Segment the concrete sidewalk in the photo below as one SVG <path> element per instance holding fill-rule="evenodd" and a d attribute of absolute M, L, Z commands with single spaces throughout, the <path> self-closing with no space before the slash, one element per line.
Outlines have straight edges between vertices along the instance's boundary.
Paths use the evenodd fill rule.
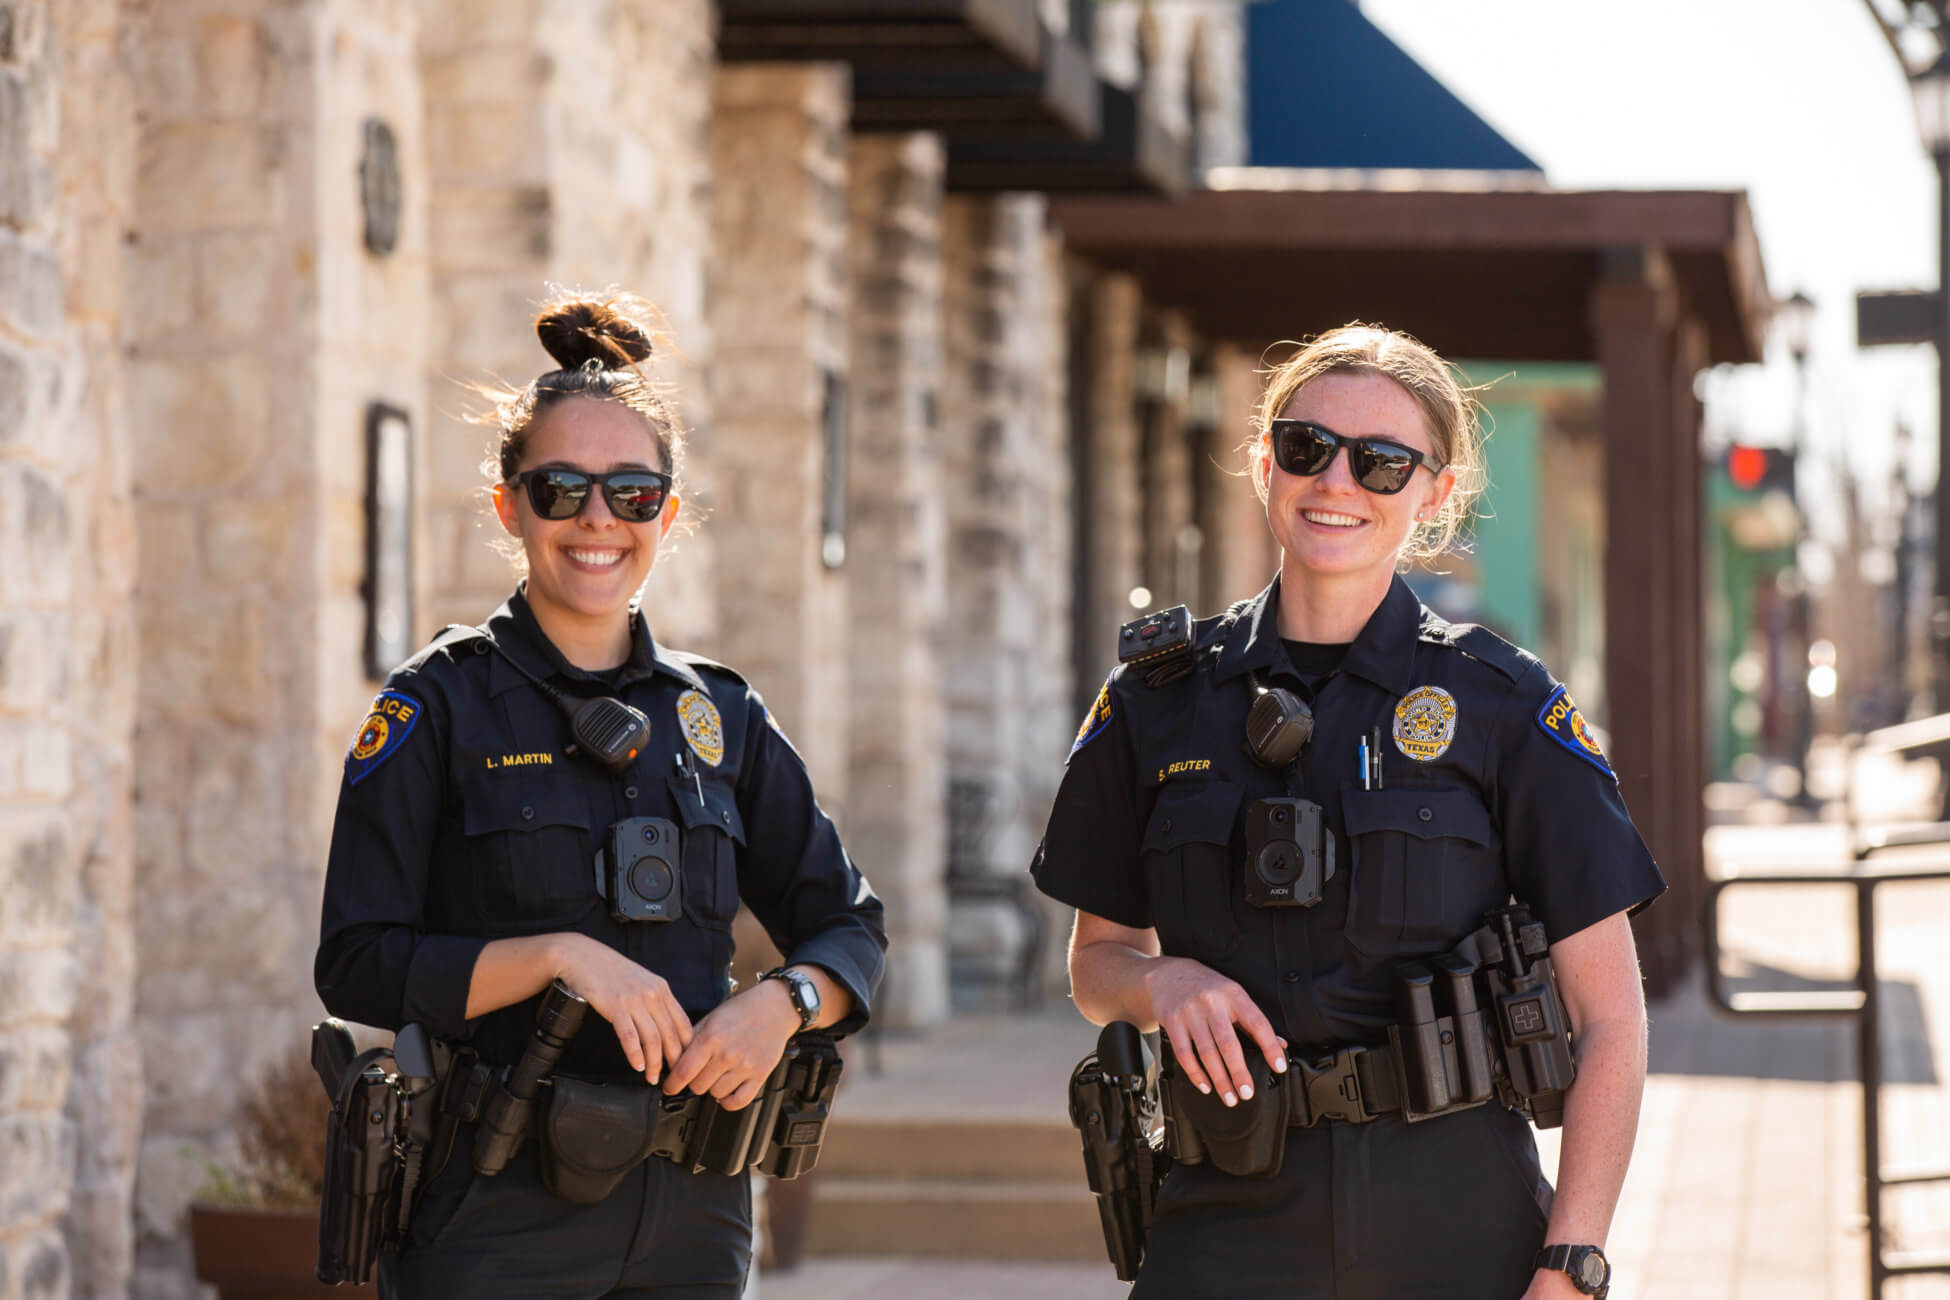
<path fill-rule="evenodd" d="M 1862 1221 L 1859 1098 L 1851 1031 L 1844 1022 L 1733 1021 L 1713 1013 L 1700 977 L 1651 1007 L 1651 1067 L 1636 1154 L 1610 1238 L 1615 1300 L 1867 1300 L 1866 1244 Z M 882 1043 L 878 1077 L 857 1052 L 840 1098 L 843 1111 L 913 1115 L 956 1111 L 1005 1118 L 1062 1114 L 1064 1081 L 1095 1032 L 1065 1006 L 1029 1016 L 963 1019 L 919 1037 Z M 1883 1096 L 1885 1173 L 1950 1169 L 1950 1063 L 1939 1046 L 1950 1039 L 1950 883 L 1889 886 L 1879 892 L 1886 1084 Z M 1125 1294 L 1106 1264 L 1007 1262 L 1007 1242 L 997 1242 L 997 1260 L 811 1259 L 795 1272 L 762 1277 L 761 1300 L 894 1300 L 907 1297 L 1111 1298 Z M 1734 890 L 1726 897 L 1723 927 L 1730 968 L 1755 987 L 1794 988 L 1810 980 L 1843 979 L 1853 970 L 1853 904 L 1845 887 Z M 1843 833 L 1830 824 L 1714 828 L 1707 841 L 1715 863 L 1839 862 Z M 1888 1192 L 1885 1217 L 1894 1244 L 1909 1249 L 1950 1248 L 1950 1184 Z M 1893 1281 L 1888 1300 L 1950 1300 L 1950 1277 Z M 1547 1170 L 1556 1166 L 1555 1133 L 1539 1135 Z"/>

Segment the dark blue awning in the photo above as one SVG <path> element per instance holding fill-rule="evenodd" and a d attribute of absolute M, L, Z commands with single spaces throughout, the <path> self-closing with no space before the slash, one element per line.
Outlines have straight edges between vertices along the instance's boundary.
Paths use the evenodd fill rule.
<path fill-rule="evenodd" d="M 1386 168 L 1541 171 L 1538 164 L 1503 137 L 1365 17 L 1351 0 L 1267 0 L 1247 6 L 1250 158 L 1254 166 L 1310 168 Z"/>

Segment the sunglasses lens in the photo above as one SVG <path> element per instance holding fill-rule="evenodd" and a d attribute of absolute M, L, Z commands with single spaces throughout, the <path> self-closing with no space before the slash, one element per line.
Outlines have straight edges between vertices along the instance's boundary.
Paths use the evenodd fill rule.
<path fill-rule="evenodd" d="M 667 484 L 657 475 L 624 473 L 609 476 L 605 486 L 606 496 L 611 510 L 618 518 L 631 522 L 647 522 L 659 516 L 666 500 Z"/>
<path fill-rule="evenodd" d="M 1274 459 L 1279 468 L 1290 475 L 1311 476 L 1323 472 L 1333 458 L 1338 444 L 1332 436 L 1314 426 L 1299 422 L 1278 422 L 1274 430 Z"/>
<path fill-rule="evenodd" d="M 577 514 L 587 497 L 591 482 L 587 476 L 568 470 L 551 469 L 531 474 L 526 480 L 532 505 L 538 515 L 551 520 L 567 519 Z"/>
<path fill-rule="evenodd" d="M 1379 494 L 1399 493 L 1410 481 L 1418 459 L 1413 451 L 1389 443 L 1370 441 L 1350 445 L 1351 464 L 1357 481 L 1364 489 Z"/>

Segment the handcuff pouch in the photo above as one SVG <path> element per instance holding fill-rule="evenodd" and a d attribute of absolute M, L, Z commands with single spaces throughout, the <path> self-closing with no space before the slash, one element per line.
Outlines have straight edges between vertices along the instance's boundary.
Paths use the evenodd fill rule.
<path fill-rule="evenodd" d="M 603 1200 L 631 1170 L 651 1153 L 661 1092 L 653 1088 L 604 1084 L 557 1075 L 553 1080 L 540 1128 L 540 1163 L 545 1185 L 557 1196 L 577 1204 L 592 1204 Z"/>
<path fill-rule="evenodd" d="M 1285 1076 L 1274 1072 L 1254 1043 L 1242 1038 L 1241 1047 L 1252 1081 L 1253 1095 L 1228 1108 L 1217 1091 L 1203 1093 L 1189 1081 L 1172 1054 L 1167 1038 L 1163 1043 L 1166 1069 L 1163 1074 L 1167 1116 L 1167 1146 L 1174 1161 L 1187 1164 L 1208 1163 L 1226 1173 L 1241 1177 L 1268 1178 L 1278 1175 L 1283 1162 L 1291 1105 Z"/>

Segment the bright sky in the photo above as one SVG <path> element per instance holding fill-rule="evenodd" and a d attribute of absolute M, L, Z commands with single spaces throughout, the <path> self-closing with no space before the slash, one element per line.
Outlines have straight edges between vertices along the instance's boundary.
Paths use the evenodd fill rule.
<path fill-rule="evenodd" d="M 1742 188 L 1753 206 L 1770 288 L 1780 298 L 1800 288 L 1819 304 L 1809 363 L 1810 458 L 1845 461 L 1878 492 L 1887 480 L 1893 430 L 1900 420 L 1912 429 L 1911 483 L 1927 490 L 1936 475 L 1935 363 L 1930 348 L 1856 349 L 1854 296 L 1859 289 L 1924 288 L 1936 283 L 1936 179 L 1916 132 L 1904 77 L 1861 0 L 1362 0 L 1362 11 L 1565 188 Z M 1717 371 L 1706 380 L 1708 439 L 1785 443 L 1792 429 L 1795 389 L 1792 366 L 1776 341 L 1769 366 Z M 1831 502 L 1813 500 L 1818 526 L 1832 524 Z"/>

